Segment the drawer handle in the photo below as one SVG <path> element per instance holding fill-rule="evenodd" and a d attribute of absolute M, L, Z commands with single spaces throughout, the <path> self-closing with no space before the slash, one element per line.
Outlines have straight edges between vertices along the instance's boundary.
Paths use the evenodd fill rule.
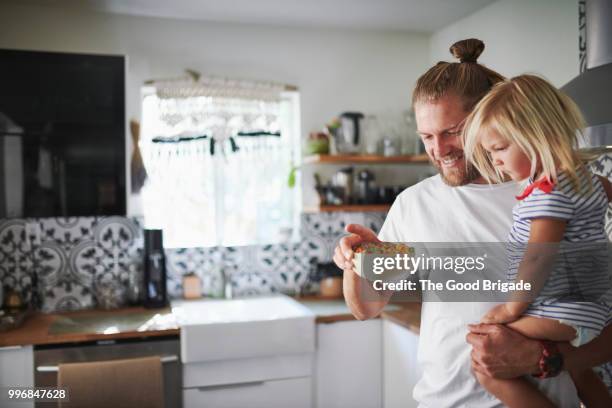
<path fill-rule="evenodd" d="M 15 346 L 8 346 L 0 347 L 0 351 L 16 350 L 21 349 L 25 346 L 17 345 L 13 345 Z"/>
<path fill-rule="evenodd" d="M 58 372 L 59 368 L 56 364 L 55 366 L 38 366 L 36 369 L 37 372 Z M 177 355 L 166 355 L 168 356 L 164 356 L 160 357 L 161 364 L 162 363 L 169 363 L 178 361 L 178 359 Z"/>
<path fill-rule="evenodd" d="M 226 389 L 236 388 L 243 387 L 260 386 L 265 384 L 265 381 L 252 381 L 250 382 L 245 382 L 229 384 L 217 385 L 213 385 L 197 387 L 197 390 L 202 392 L 207 391 Z"/>

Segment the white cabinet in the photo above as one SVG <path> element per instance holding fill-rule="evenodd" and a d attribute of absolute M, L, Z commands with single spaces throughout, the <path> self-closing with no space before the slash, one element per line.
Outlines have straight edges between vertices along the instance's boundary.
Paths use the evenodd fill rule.
<path fill-rule="evenodd" d="M 230 360 L 208 361 L 197 363 L 183 364 L 183 396 L 184 408 L 233 408 L 244 407 L 281 408 L 291 407 L 312 408 L 312 371 L 313 353 L 302 353 L 267 357 L 244 358 Z"/>
<path fill-rule="evenodd" d="M 312 408 L 312 376 L 315 345 L 315 317 L 310 310 L 289 297 L 279 295 L 273 296 L 223 300 L 174 301 L 172 307 L 181 328 L 181 360 L 183 364 L 183 396 L 185 408 L 230 408 L 249 407 L 282 408 L 291 407 Z"/>
<path fill-rule="evenodd" d="M 12 346 L 8 347 L 0 347 L 0 388 L 11 386 L 20 387 L 33 387 L 34 383 L 33 372 L 33 350 L 32 346 Z M 23 408 L 34 407 L 33 402 L 4 402 L 7 400 L 1 399 L 3 408 Z"/>
<path fill-rule="evenodd" d="M 317 325 L 317 338 L 315 400 L 315 407 L 320 408 L 343 408 L 347 407 L 356 408 L 377 408 L 382 406 L 382 337 L 381 318 L 365 321 L 345 321 Z"/>
<path fill-rule="evenodd" d="M 417 334 L 402 326 L 387 320 L 383 320 L 383 358 L 384 408 L 410 408 L 417 407 L 418 403 L 412 398 L 412 392 L 421 375 L 417 362 L 418 340 L 419 338 Z"/>

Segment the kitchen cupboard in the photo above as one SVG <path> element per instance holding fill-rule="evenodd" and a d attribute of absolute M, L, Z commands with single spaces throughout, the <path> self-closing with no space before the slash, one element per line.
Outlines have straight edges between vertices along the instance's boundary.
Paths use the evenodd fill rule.
<path fill-rule="evenodd" d="M 4 393 L 6 387 L 34 387 L 33 362 L 33 346 L 10 346 L 8 347 L 0 347 L 0 388 Z M 3 395 L 0 399 L 0 406 L 7 408 L 34 408 L 34 402 L 8 402 Z"/>
<path fill-rule="evenodd" d="M 315 349 L 315 315 L 305 306 L 285 295 L 273 295 L 229 300 L 204 299 L 192 301 L 176 300 L 172 302 L 173 312 L 181 329 L 181 360 L 183 364 L 183 399 L 185 408 L 221 408 L 240 407 L 283 408 L 287 407 L 312 408 L 312 378 Z"/>
<path fill-rule="evenodd" d="M 417 363 L 417 356 L 419 335 L 401 325 L 385 319 L 382 323 L 383 363 L 383 394 L 384 408 L 416 408 L 419 404 L 412 398 L 412 392 L 421 375 L 419 367 Z"/>
<path fill-rule="evenodd" d="M 366 321 L 343 321 L 326 324 L 317 324 L 317 349 L 315 366 L 315 406 L 319 408 L 342 408 L 346 407 L 361 408 L 374 408 L 382 406 L 382 336 L 381 319 L 373 319 Z"/>

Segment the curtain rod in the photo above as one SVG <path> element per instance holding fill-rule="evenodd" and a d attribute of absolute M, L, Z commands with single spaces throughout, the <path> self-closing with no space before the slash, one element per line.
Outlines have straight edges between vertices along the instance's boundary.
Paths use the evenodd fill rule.
<path fill-rule="evenodd" d="M 167 84 L 173 82 L 190 81 L 197 84 L 202 76 L 199 72 L 189 69 L 185 69 L 186 75 L 181 77 L 151 79 L 144 81 L 144 85 Z M 207 78 L 219 80 L 234 81 L 241 81 L 253 83 L 258 83 L 275 84 L 274 82 L 270 81 L 252 80 L 232 78 L 227 77 L 205 76 Z M 294 85 L 286 84 L 277 84 L 283 87 L 285 91 L 293 92 L 298 91 L 298 87 Z"/>

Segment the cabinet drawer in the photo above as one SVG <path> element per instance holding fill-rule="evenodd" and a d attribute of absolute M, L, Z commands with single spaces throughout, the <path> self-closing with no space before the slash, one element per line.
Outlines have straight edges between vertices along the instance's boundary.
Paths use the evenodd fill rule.
<path fill-rule="evenodd" d="M 183 366 L 183 387 L 188 388 L 260 381 L 265 381 L 289 378 L 308 377 L 312 375 L 313 369 L 313 353 L 308 353 L 301 354 L 252 358 L 185 364 Z"/>
<path fill-rule="evenodd" d="M 183 394 L 184 408 L 238 408 L 242 407 L 257 408 L 284 408 L 288 407 L 303 408 L 311 408 L 311 377 L 306 377 L 288 379 L 242 383 L 236 384 L 185 389 Z"/>

